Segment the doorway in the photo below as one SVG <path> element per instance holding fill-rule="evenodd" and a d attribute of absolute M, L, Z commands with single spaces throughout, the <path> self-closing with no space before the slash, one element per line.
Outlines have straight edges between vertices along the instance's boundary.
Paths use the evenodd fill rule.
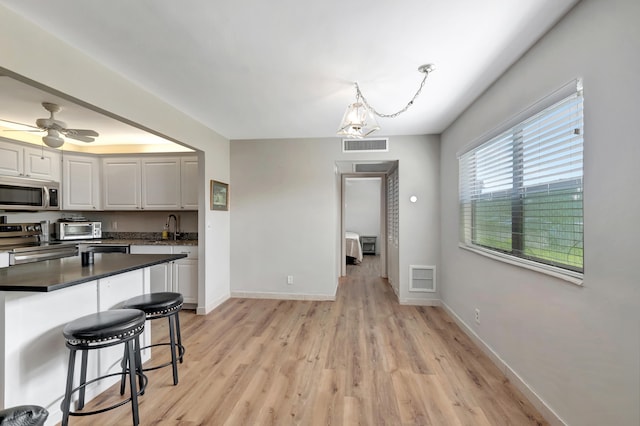
<path fill-rule="evenodd" d="M 385 231 L 384 184 L 384 175 L 377 176 L 345 176 L 343 190 L 343 226 L 345 230 L 345 259 L 347 276 L 370 276 L 379 277 L 384 275 L 383 248 Z"/>

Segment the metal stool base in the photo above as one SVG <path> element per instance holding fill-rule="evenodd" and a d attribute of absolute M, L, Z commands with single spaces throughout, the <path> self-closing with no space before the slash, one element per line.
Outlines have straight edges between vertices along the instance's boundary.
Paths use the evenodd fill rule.
<path fill-rule="evenodd" d="M 132 396 L 126 399 L 107 407 L 91 411 L 69 411 L 68 416 L 86 416 L 103 413 L 122 406 L 131 402 L 132 400 Z M 120 372 L 117 372 L 95 378 L 73 389 L 70 394 L 71 395 L 90 384 L 110 377 L 124 375 Z M 136 376 L 143 381 L 143 386 L 141 386 L 137 393 L 137 396 L 143 395 L 149 379 L 141 371 L 137 371 Z M 130 372 L 124 373 L 125 377 Z"/>

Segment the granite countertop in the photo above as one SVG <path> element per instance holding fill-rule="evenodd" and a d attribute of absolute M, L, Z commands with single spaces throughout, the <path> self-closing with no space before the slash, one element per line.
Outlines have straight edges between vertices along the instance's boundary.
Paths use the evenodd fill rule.
<path fill-rule="evenodd" d="M 173 261 L 188 256 L 184 254 L 148 254 L 96 253 L 94 257 L 94 264 L 86 266 L 81 266 L 81 256 L 76 256 L 18 265 L 0 269 L 0 291 L 48 292 L 83 283 L 159 264 Z"/>
<path fill-rule="evenodd" d="M 182 246 L 198 246 L 198 240 L 161 240 L 139 239 L 98 239 L 96 240 L 86 240 L 78 241 L 78 243 L 87 244 L 117 244 L 140 245 L 159 245 Z"/>

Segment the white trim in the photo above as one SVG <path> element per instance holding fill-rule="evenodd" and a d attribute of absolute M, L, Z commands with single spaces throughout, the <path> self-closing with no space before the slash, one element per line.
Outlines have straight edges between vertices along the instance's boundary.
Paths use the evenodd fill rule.
<path fill-rule="evenodd" d="M 473 149 L 531 117 L 554 104 L 577 92 L 582 92 L 582 80 L 578 78 L 571 81 L 523 110 L 504 121 L 496 127 L 476 138 L 461 148 L 456 154 L 458 158 L 469 151 Z"/>
<path fill-rule="evenodd" d="M 230 294 L 226 294 L 207 303 L 205 307 L 197 307 L 196 312 L 196 314 L 201 315 L 206 315 L 208 314 L 223 303 L 230 298 Z"/>
<path fill-rule="evenodd" d="M 583 273 L 575 272 L 529 260 L 491 250 L 485 249 L 475 246 L 469 246 L 462 242 L 459 242 L 459 247 L 464 249 L 489 258 L 506 263 L 555 277 L 578 286 L 583 286 Z"/>
<path fill-rule="evenodd" d="M 441 302 L 441 306 L 451 317 L 461 329 L 474 343 L 478 348 L 482 350 L 507 378 L 527 399 L 541 414 L 552 426 L 565 426 L 567 425 L 553 409 L 525 382 L 523 378 L 519 376 L 515 370 L 494 351 L 492 347 L 482 340 L 482 338 L 476 334 L 474 330 L 465 323 L 445 302 Z"/>
<path fill-rule="evenodd" d="M 439 299 L 428 299 L 408 298 L 403 298 L 398 300 L 400 305 L 416 306 L 433 306 L 437 307 L 442 306 L 442 301 Z"/>

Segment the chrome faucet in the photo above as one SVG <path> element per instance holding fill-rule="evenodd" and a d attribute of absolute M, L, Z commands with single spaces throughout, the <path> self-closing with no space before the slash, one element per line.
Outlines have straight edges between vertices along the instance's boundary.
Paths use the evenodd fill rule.
<path fill-rule="evenodd" d="M 167 230 L 170 231 L 170 227 L 171 219 L 173 218 L 175 223 L 173 237 L 173 241 L 177 240 L 177 238 L 179 230 L 179 224 L 178 219 L 175 214 L 170 214 L 167 219 Z"/>

